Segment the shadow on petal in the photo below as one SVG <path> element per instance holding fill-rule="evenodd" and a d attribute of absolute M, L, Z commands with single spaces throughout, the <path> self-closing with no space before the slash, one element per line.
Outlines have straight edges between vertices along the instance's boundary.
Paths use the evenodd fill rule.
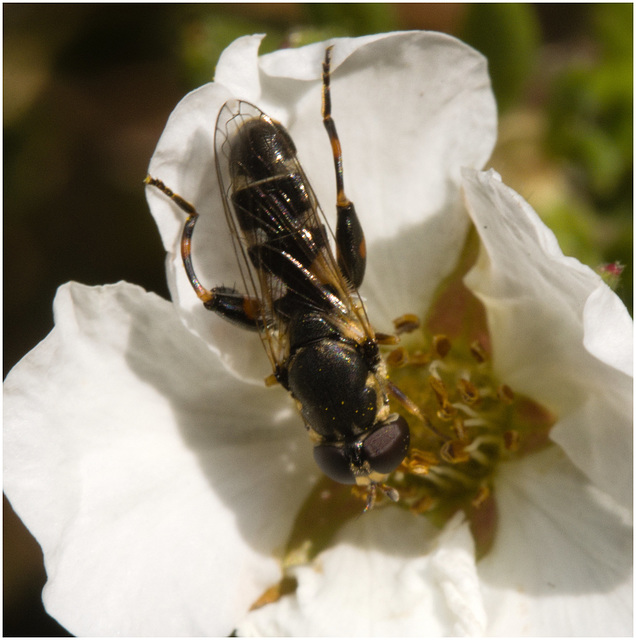
<path fill-rule="evenodd" d="M 213 352 L 182 326 L 175 313 L 169 327 L 165 315 L 159 323 L 149 311 L 134 324 L 129 336 L 126 358 L 129 365 L 137 375 L 169 401 L 186 447 L 192 451 L 213 493 L 235 516 L 237 525 L 245 540 L 255 549 L 270 554 L 274 548 L 281 547 L 290 528 L 296 511 L 318 476 L 311 458 L 311 450 L 300 418 L 282 389 L 269 389 L 245 383 L 230 375 Z M 161 362 L 171 362 L 171 367 L 157 367 L 157 351 L 161 352 Z"/>
<path fill-rule="evenodd" d="M 629 515 L 608 497 L 593 487 L 582 473 L 568 460 L 559 447 L 553 446 L 543 451 L 503 465 L 496 487 L 500 515 L 497 536 L 492 550 L 478 565 L 482 579 L 494 589 L 514 589 L 530 595 L 583 594 L 610 592 L 629 579 L 632 572 L 632 528 Z"/>

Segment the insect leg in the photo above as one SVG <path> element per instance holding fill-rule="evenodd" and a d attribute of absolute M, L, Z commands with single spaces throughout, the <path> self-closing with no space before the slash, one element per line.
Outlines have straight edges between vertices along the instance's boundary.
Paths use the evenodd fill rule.
<path fill-rule="evenodd" d="M 323 86 L 322 97 L 322 111 L 323 123 L 327 131 L 331 143 L 336 175 L 337 197 L 337 221 L 336 234 L 337 256 L 338 263 L 343 273 L 354 287 L 359 287 L 363 281 L 366 263 L 366 246 L 363 231 L 353 204 L 344 193 L 342 158 L 342 151 L 335 124 L 331 114 L 330 79 L 330 73 L 331 51 L 333 47 L 328 47 L 325 54 L 322 77 Z"/>
<path fill-rule="evenodd" d="M 388 389 L 390 394 L 410 413 L 422 421 L 425 421 L 424 417 L 421 412 L 418 406 L 399 389 L 395 384 L 388 380 Z"/>
<path fill-rule="evenodd" d="M 239 325 L 244 328 L 255 330 L 259 328 L 260 314 L 260 303 L 255 299 L 244 295 L 230 287 L 216 287 L 210 290 L 202 286 L 193 268 L 191 254 L 191 240 L 195 225 L 199 215 L 193 205 L 174 192 L 161 181 L 148 175 L 145 179 L 144 183 L 155 187 L 162 192 L 187 214 L 181 238 L 181 253 L 185 270 L 194 291 L 207 309 L 214 311 L 226 319 Z"/>

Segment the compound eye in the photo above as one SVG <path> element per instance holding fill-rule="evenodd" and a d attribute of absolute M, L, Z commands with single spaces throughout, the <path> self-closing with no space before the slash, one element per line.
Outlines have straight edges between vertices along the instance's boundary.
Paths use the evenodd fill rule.
<path fill-rule="evenodd" d="M 314 447 L 313 452 L 315 461 L 320 469 L 330 478 L 342 484 L 355 484 L 355 478 L 350 468 L 350 466 L 345 454 L 344 448 L 330 445 L 319 445 Z"/>
<path fill-rule="evenodd" d="M 388 474 L 395 470 L 405 457 L 409 446 L 410 438 L 409 428 L 404 418 L 396 414 L 392 414 L 385 422 L 365 439 L 363 443 L 363 458 L 369 462 L 372 471 L 383 474 Z"/>

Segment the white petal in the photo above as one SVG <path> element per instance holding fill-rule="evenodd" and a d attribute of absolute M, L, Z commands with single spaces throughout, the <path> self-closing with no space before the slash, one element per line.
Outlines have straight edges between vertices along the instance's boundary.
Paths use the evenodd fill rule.
<path fill-rule="evenodd" d="M 228 635 L 254 599 L 279 576 L 279 565 L 272 553 L 281 546 L 312 481 L 313 464 L 304 429 L 282 390 L 260 389 L 233 381 L 214 357 L 180 323 L 170 304 L 129 284 L 91 289 L 73 283 L 61 288 L 55 303 L 56 326 L 53 332 L 7 376 L 4 393 L 4 482 L 8 499 L 42 546 L 49 581 L 43 597 L 47 608 L 68 630 L 79 635 Z"/>
<path fill-rule="evenodd" d="M 221 107 L 232 95 L 221 84 L 214 83 L 203 86 L 187 95 L 172 113 L 148 168 L 150 175 L 161 180 L 172 190 L 193 203 L 201 215 L 192 242 L 194 267 L 204 286 L 233 285 L 241 282 L 230 232 L 225 222 L 214 160 L 214 132 L 217 115 Z M 206 310 L 195 294 L 184 270 L 180 250 L 181 234 L 187 215 L 155 187 L 147 187 L 146 194 L 150 208 L 157 223 L 167 252 L 166 267 L 170 292 L 185 324 L 192 332 L 206 342 L 214 353 L 222 356 L 224 363 L 231 372 L 241 368 L 245 378 L 258 385 L 271 370 L 256 334 L 240 331 L 213 313 Z M 261 354 L 261 362 L 254 364 L 253 353 Z"/>
<path fill-rule="evenodd" d="M 229 45 L 220 56 L 215 73 L 215 82 L 222 85 L 236 97 L 253 102 L 260 98 L 260 76 L 258 64 L 258 51 L 264 35 L 253 35 L 239 38 Z"/>
<path fill-rule="evenodd" d="M 495 174 L 466 171 L 464 184 L 467 206 L 483 244 L 478 261 L 465 280 L 486 306 L 496 369 L 501 379 L 515 390 L 527 394 L 554 412 L 559 420 L 551 434 L 575 463 L 595 484 L 626 505 L 631 504 L 632 482 L 632 380 L 625 372 L 632 343 L 631 325 L 621 304 L 593 271 L 576 260 L 563 255 L 554 236 L 525 201 L 499 181 Z"/>
<path fill-rule="evenodd" d="M 362 293 L 367 297 L 371 320 L 382 330 L 391 331 L 390 320 L 406 312 L 424 313 L 440 280 L 454 267 L 467 230 L 466 218 L 458 203 L 461 166 L 481 167 L 489 157 L 496 137 L 496 108 L 484 58 L 470 47 L 447 35 L 429 32 L 383 34 L 377 39 L 333 40 L 332 110 L 343 149 L 344 178 L 347 195 L 355 203 L 368 243 L 368 266 Z M 263 79 L 263 100 L 287 125 L 298 147 L 299 157 L 328 217 L 333 217 L 336 197 L 332 153 L 320 118 L 321 86 L 319 73 L 325 42 L 295 51 L 283 50 L 263 57 L 261 65 L 269 74 L 282 73 L 283 65 L 298 66 L 305 84 L 277 82 L 270 85 Z M 278 92 L 292 95 L 303 90 L 291 115 L 279 109 Z M 315 81 L 308 86 L 309 68 L 313 68 Z"/>
<path fill-rule="evenodd" d="M 357 205 L 370 241 L 397 235 L 402 228 L 418 224 L 456 201 L 461 166 L 480 167 L 489 157 L 496 137 L 496 109 L 484 58 L 470 47 L 447 35 L 429 32 L 383 34 L 376 38 L 334 40 L 331 87 L 332 111 L 343 147 L 345 184 L 349 196 Z M 325 210 L 330 214 L 335 206 L 335 183 L 331 151 L 321 120 L 321 67 L 326 42 L 296 50 L 284 50 L 263 57 L 261 64 L 272 76 L 271 85 L 263 79 L 263 103 L 273 109 L 283 100 L 276 98 L 284 88 L 283 67 L 287 64 L 293 69 L 300 65 L 303 80 L 313 80 L 296 99 L 287 125 L 297 144 L 300 158 Z M 308 74 L 307 66 L 313 69 L 313 77 Z"/>
<path fill-rule="evenodd" d="M 603 362 L 629 376 L 633 376 L 632 320 L 626 308 L 610 288 L 601 283 L 589 296 L 586 301 L 583 313 L 584 333 L 584 346 L 593 355 Z"/>
<path fill-rule="evenodd" d="M 384 509 L 366 514 L 345 528 L 339 536 L 339 542 L 318 556 L 311 565 L 298 567 L 294 572 L 299 584 L 295 594 L 249 614 L 238 630 L 239 635 L 345 636 L 409 636 L 474 635 L 483 632 L 485 619 L 475 567 L 473 543 L 468 527 L 458 519 L 450 523 L 441 535 L 424 519 L 396 509 Z"/>
<path fill-rule="evenodd" d="M 477 565 L 489 619 L 487 634 L 501 636 L 632 636 L 632 530 L 629 516 L 607 497 L 594 490 L 558 447 L 552 447 L 540 453 L 501 466 L 496 489 L 499 518 L 497 533 L 493 548 Z"/>

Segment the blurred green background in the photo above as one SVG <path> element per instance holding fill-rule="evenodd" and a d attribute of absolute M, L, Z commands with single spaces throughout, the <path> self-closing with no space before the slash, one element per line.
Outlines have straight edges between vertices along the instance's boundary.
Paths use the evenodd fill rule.
<path fill-rule="evenodd" d="M 142 184 L 151 155 L 171 109 L 187 91 L 211 79 L 219 53 L 238 35 L 267 32 L 263 52 L 332 37 L 404 29 L 429 29 L 451 33 L 487 55 L 500 110 L 500 142 L 491 162 L 506 182 L 524 196 L 555 231 L 565 252 L 594 267 L 617 261 L 626 267 L 616 290 L 632 311 L 632 90 L 632 4 L 265 4 L 3 4 L 4 28 L 4 374 L 52 329 L 52 301 L 57 287 L 70 279 L 93 285 L 126 280 L 168 297 L 163 268 L 164 254 L 155 225 L 147 210 Z M 69 635 L 42 608 L 40 594 L 45 578 L 40 549 L 4 500 L 4 636 L 46 636 Z"/>

